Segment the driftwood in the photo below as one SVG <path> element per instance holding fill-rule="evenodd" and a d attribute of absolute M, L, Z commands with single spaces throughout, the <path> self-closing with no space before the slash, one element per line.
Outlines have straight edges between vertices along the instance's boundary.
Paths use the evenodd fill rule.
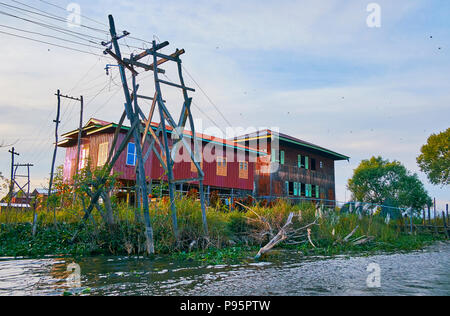
<path fill-rule="evenodd" d="M 354 230 L 342 240 L 338 240 L 333 244 L 335 245 L 339 243 L 347 243 L 351 240 L 350 239 L 356 232 L 359 228 L 359 226 L 356 226 Z M 355 239 L 358 240 L 360 239 Z"/>
<path fill-rule="evenodd" d="M 356 245 L 361 245 L 372 241 L 376 238 L 375 237 L 369 236 L 370 237 L 364 236 L 360 237 L 360 238 L 353 241 L 353 245 L 358 246 Z"/>
<path fill-rule="evenodd" d="M 308 240 L 311 245 L 315 248 L 316 248 L 316 247 L 312 240 L 311 235 L 311 230 L 309 227 L 307 231 L 308 233 Z"/>
<path fill-rule="evenodd" d="M 294 213 L 290 213 L 289 217 L 287 222 L 280 231 L 265 247 L 261 248 L 261 249 L 257 255 L 256 258 L 257 259 L 261 258 L 262 255 L 268 252 L 280 243 L 288 239 L 288 230 L 287 232 L 288 227 L 292 224 L 292 220 L 294 216 Z"/>
<path fill-rule="evenodd" d="M 348 242 L 351 237 L 355 234 L 359 227 L 360 226 L 356 226 L 356 227 L 349 235 L 344 238 L 344 242 Z"/>
<path fill-rule="evenodd" d="M 261 248 L 259 252 L 254 259 L 258 260 L 265 254 L 272 250 L 276 246 L 281 243 L 289 239 L 296 239 L 304 237 L 304 231 L 307 230 L 308 232 L 308 239 L 313 246 L 315 247 L 311 239 L 311 231 L 310 227 L 317 224 L 315 222 L 307 226 L 303 227 L 299 229 L 291 229 L 292 222 L 295 215 L 294 213 L 291 213 L 288 218 L 287 222 L 281 229 L 278 233 L 265 247 Z M 294 241 L 290 244 L 297 244 Z M 297 242 L 298 243 L 304 243 L 302 242 Z"/>

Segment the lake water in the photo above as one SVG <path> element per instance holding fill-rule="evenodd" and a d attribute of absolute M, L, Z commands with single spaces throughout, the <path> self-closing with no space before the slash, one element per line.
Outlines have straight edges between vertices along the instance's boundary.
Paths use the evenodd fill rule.
<path fill-rule="evenodd" d="M 172 262 L 164 258 L 157 258 L 153 260 L 123 257 L 101 257 L 85 258 L 77 262 L 80 268 L 80 279 L 75 278 L 71 283 L 66 280 L 70 273 L 66 268 L 74 261 L 69 259 L 19 260 L 4 258 L 0 260 L 0 295 L 60 295 L 66 290 L 78 292 L 89 287 L 91 295 L 178 295 L 199 296 L 220 295 L 253 296 L 280 295 L 432 295 L 450 295 L 450 243 L 440 243 L 420 252 L 405 254 L 384 254 L 366 257 L 305 258 L 294 252 L 283 252 L 277 260 L 254 262 L 250 257 L 246 263 L 238 265 L 211 266 L 182 262 Z M 370 273 L 366 270 L 372 263 L 380 266 L 381 288 L 369 288 L 366 282 Z"/>

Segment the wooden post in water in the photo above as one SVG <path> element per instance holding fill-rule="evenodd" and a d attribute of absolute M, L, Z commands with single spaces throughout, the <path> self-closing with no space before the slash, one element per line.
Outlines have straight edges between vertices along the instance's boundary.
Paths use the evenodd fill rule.
<path fill-rule="evenodd" d="M 425 227 L 426 223 L 426 213 L 424 208 L 423 213 L 423 227 Z"/>
<path fill-rule="evenodd" d="M 37 195 L 36 197 L 33 204 L 33 215 L 32 232 L 32 233 L 33 238 L 36 234 L 37 226 L 37 218 L 38 220 L 37 211 L 37 197 L 38 199 Z"/>
<path fill-rule="evenodd" d="M 434 228 L 436 235 L 439 235 L 438 226 L 437 227 L 438 223 L 438 218 L 436 202 L 436 198 L 434 198 Z"/>
<path fill-rule="evenodd" d="M 447 226 L 450 226 L 450 218 L 448 216 L 448 203 L 446 207 L 447 209 Z"/>
<path fill-rule="evenodd" d="M 413 210 L 414 209 L 410 208 L 410 226 L 411 234 L 413 234 Z"/>
<path fill-rule="evenodd" d="M 449 238 L 449 233 L 447 224 L 447 220 L 446 217 L 445 212 L 442 212 L 443 217 L 444 229 L 446 237 Z"/>

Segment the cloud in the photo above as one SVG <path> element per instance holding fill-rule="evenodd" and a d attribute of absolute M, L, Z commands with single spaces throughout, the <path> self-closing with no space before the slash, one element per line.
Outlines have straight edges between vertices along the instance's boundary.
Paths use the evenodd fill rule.
<path fill-rule="evenodd" d="M 448 88 L 450 60 L 448 56 L 450 28 L 444 13 L 450 4 L 425 0 L 377 1 L 382 6 L 382 28 L 372 30 L 366 26 L 366 2 L 329 0 L 317 1 L 213 1 L 209 0 L 187 1 L 172 0 L 162 1 L 83 1 L 81 3 L 82 13 L 106 25 L 83 19 L 83 23 L 107 31 L 107 13 L 113 13 L 119 30 L 127 29 L 133 36 L 151 41 L 153 37 L 170 41 L 172 45 L 163 51 L 169 53 L 177 47 L 187 49 L 182 62 L 207 95 L 201 91 L 186 73 L 186 83 L 198 90 L 193 96 L 196 105 L 193 109 L 195 117 L 204 119 L 205 128 L 217 124 L 224 130 L 228 124 L 213 106 L 217 107 L 234 126 L 279 126 L 281 131 L 352 156 L 351 164 L 337 163 L 337 182 L 339 197 L 345 198 L 345 183 L 360 160 L 381 153 L 385 158 L 402 160 L 411 170 L 416 170 L 415 157 L 429 135 L 448 127 L 450 93 Z M 24 153 L 21 159 L 37 164 L 32 174 L 35 180 L 47 177 L 52 152 L 56 98 L 54 94 L 58 88 L 65 94 L 84 95 L 86 100 L 85 121 L 91 116 L 116 122 L 123 110 L 124 100 L 118 76 L 113 81 L 105 75 L 104 67 L 108 61 L 89 55 L 0 35 L 7 45 L 3 45 L 0 57 L 6 62 L 0 63 L 0 85 L 3 92 L 0 96 L 0 108 L 4 122 L 0 126 L 1 137 L 8 140 L 20 137 L 19 150 Z M 61 133 L 76 128 L 78 123 L 78 109 L 76 103 L 63 101 Z M 178 113 L 181 104 L 179 96 L 173 89 L 165 88 L 164 94 L 172 111 Z M 151 73 L 145 73 L 139 76 L 143 94 L 153 95 Z M 0 170 L 7 173 L 9 156 L 4 152 L 0 158 Z M 53 14 L 64 15 L 62 11 L 36 2 L 36 6 Z M 427 185 L 431 192 L 444 200 L 449 197 L 440 189 Z M 122 43 L 141 47 L 150 44 L 128 38 Z M 16 26 L 43 31 L 24 22 L 14 22 Z M 165 66 L 169 79 L 176 80 L 175 70 Z M 107 39 L 106 34 L 92 31 L 91 35 Z M 15 20 L 1 16 L 2 23 L 10 24 Z M 124 55 L 136 49 L 123 47 Z M 59 151 L 58 164 L 63 161 L 63 151 Z"/>

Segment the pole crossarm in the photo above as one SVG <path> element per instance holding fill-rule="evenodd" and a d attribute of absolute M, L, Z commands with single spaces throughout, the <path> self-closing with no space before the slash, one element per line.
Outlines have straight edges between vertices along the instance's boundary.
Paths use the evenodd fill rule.
<path fill-rule="evenodd" d="M 106 49 L 105 52 L 112 56 L 119 64 L 125 67 L 130 71 L 131 71 L 133 75 L 137 76 L 139 74 L 129 65 L 131 64 L 127 63 L 124 61 L 118 56 L 109 49 Z"/>
<path fill-rule="evenodd" d="M 136 61 L 135 61 L 131 59 L 124 58 L 123 61 L 125 63 L 129 64 L 142 68 L 146 71 L 154 71 L 154 69 L 153 65 L 147 65 L 143 63 Z M 158 69 L 158 72 L 165 75 L 166 71 L 162 69 Z"/>
<path fill-rule="evenodd" d="M 155 48 L 148 49 L 141 53 L 137 55 L 132 59 L 135 61 L 137 61 L 143 58 L 144 58 L 150 54 L 152 54 L 156 51 L 160 50 L 170 45 L 171 44 L 167 41 L 164 42 L 159 44 L 154 47 Z"/>
<path fill-rule="evenodd" d="M 60 95 L 61 98 L 71 99 L 72 100 L 81 102 L 82 100 L 82 98 L 77 98 L 66 95 Z M 56 96 L 58 95 L 56 94 L 55 94 Z"/>

